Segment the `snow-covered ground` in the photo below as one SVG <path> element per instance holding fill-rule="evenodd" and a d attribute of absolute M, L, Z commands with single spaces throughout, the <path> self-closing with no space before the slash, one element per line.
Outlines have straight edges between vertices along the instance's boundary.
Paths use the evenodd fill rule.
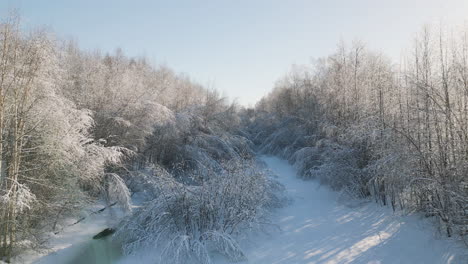
<path fill-rule="evenodd" d="M 260 157 L 274 173 L 278 175 L 278 179 L 285 187 L 292 199 L 292 203 L 274 212 L 271 222 L 279 227 L 280 231 L 275 231 L 269 234 L 256 234 L 241 242 L 249 260 L 243 263 L 255 264 L 350 263 L 408 263 L 412 264 L 451 263 L 468 263 L 467 250 L 461 244 L 437 235 L 428 220 L 415 215 L 405 216 L 370 202 L 350 207 L 338 199 L 339 195 L 314 181 L 305 181 L 298 178 L 295 169 L 285 161 L 274 157 Z M 89 242 L 92 236 L 111 224 L 107 222 L 112 209 L 99 215 L 91 216 L 81 223 L 66 230 L 52 240 L 53 253 L 47 256 L 27 256 L 23 260 L 27 263 L 51 264 L 56 263 L 68 263 L 83 243 Z M 124 259 L 118 263 L 142 263 L 143 256 L 137 260 L 132 257 Z M 215 257 L 214 264 L 228 263 L 223 257 Z"/>
<path fill-rule="evenodd" d="M 245 243 L 244 247 L 250 263 L 257 264 L 263 264 L 341 263 L 404 263 L 415 264 L 468 263 L 467 252 L 463 245 L 434 234 L 432 226 L 425 220 L 417 216 L 403 216 L 399 214 L 394 214 L 391 209 L 382 207 L 370 202 L 352 208 L 337 199 L 339 195 L 314 181 L 304 181 L 296 177 L 296 170 L 285 161 L 276 157 L 261 157 L 267 164 L 269 168 L 279 176 L 278 180 L 285 185 L 287 192 L 293 197 L 293 203 L 277 211 L 271 222 L 278 224 L 281 231 L 267 236 L 257 237 L 254 242 Z"/>

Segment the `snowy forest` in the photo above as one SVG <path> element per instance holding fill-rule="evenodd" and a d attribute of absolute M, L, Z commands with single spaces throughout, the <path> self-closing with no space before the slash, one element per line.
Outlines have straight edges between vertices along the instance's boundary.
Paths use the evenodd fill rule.
<path fill-rule="evenodd" d="M 253 115 L 256 119 L 250 126 L 253 141 L 260 146 L 260 151 L 285 157 L 298 168 L 301 176 L 305 178 L 314 178 L 336 190 L 357 198 L 371 198 L 384 205 L 391 206 L 393 210 L 417 211 L 436 218 L 448 237 L 467 234 L 468 184 L 468 38 L 467 32 L 451 35 L 425 27 L 416 38 L 413 49 L 397 67 L 383 55 L 366 49 L 364 44 L 357 42 L 349 46 L 341 43 L 334 54 L 320 60 L 310 69 L 293 68 L 290 73 L 283 77 L 271 93 L 259 102 Z"/>
<path fill-rule="evenodd" d="M 306 66 L 293 66 L 253 108 L 247 108 L 225 98 L 216 90 L 204 86 L 166 66 L 151 64 L 143 57 L 129 57 L 120 50 L 110 53 L 82 50 L 76 42 L 58 38 L 49 30 L 23 30 L 18 16 L 13 15 L 0 23 L 0 262 L 14 263 L 23 252 L 47 250 L 48 241 L 67 228 L 69 219 L 80 219 L 82 210 L 102 201 L 105 210 L 118 208 L 123 215 L 114 221 L 112 240 L 118 241 L 124 256 L 139 255 L 143 250 L 159 252 L 149 263 L 217 263 L 217 254 L 232 263 L 249 260 L 242 241 L 249 232 L 275 229 L 270 216 L 290 203 L 285 187 L 258 156 L 273 155 L 286 160 L 296 169 L 302 181 L 316 181 L 337 193 L 344 200 L 370 201 L 397 212 L 419 215 L 430 220 L 443 238 L 468 246 L 468 31 L 424 27 L 415 38 L 412 48 L 400 61 L 393 61 L 383 53 L 370 50 L 363 42 L 339 43 L 334 53 Z"/>

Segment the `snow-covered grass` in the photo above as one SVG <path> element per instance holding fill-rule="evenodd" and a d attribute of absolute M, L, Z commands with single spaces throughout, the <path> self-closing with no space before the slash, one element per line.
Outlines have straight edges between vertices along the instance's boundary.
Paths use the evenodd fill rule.
<path fill-rule="evenodd" d="M 339 194 L 320 184 L 316 181 L 304 181 L 297 177 L 296 171 L 287 161 L 272 157 L 263 157 L 269 168 L 279 175 L 278 179 L 286 188 L 287 193 L 293 198 L 292 204 L 278 210 L 271 221 L 279 225 L 281 231 L 268 235 L 261 236 L 257 234 L 255 238 L 242 243 L 248 261 L 242 263 L 268 264 L 335 263 L 403 263 L 414 264 L 465 263 L 468 258 L 467 252 L 463 245 L 437 234 L 430 221 L 417 214 L 411 215 L 403 215 L 399 213 L 393 213 L 390 208 L 380 206 L 371 202 L 350 202 L 343 203 Z M 214 263 L 228 263 L 219 257 Z"/>

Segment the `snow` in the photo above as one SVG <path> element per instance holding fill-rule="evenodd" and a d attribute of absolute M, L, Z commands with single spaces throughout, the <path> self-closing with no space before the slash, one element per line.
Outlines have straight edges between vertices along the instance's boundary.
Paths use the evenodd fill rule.
<path fill-rule="evenodd" d="M 394 213 L 388 208 L 369 202 L 343 202 L 338 193 L 334 192 L 314 181 L 305 181 L 298 178 L 295 169 L 286 161 L 275 157 L 262 156 L 260 157 L 274 173 L 278 175 L 278 179 L 285 187 L 292 200 L 290 204 L 278 210 L 273 214 L 271 222 L 279 226 L 279 230 L 265 234 L 252 234 L 241 242 L 249 261 L 239 263 L 260 264 L 365 263 L 379 264 L 396 263 L 426 264 L 437 263 L 466 263 L 467 256 L 466 249 L 461 244 L 438 235 L 429 221 L 417 215 L 404 215 L 400 213 Z M 52 254 L 42 257 L 36 255 L 17 263 L 38 263 L 42 264 L 65 263 L 75 254 L 77 249 L 94 235 L 110 224 L 108 221 L 111 211 L 106 211 L 101 214 L 92 216 L 81 223 L 67 229 L 52 240 Z M 127 257 L 117 263 L 145 263 L 145 256 Z M 220 256 L 215 256 L 213 263 L 224 264 L 229 262 Z"/>
<path fill-rule="evenodd" d="M 91 214 L 91 212 L 94 212 L 105 207 L 105 202 L 99 202 L 86 209 L 83 213 L 86 218 L 77 224 L 71 226 L 77 219 L 70 218 L 67 222 L 71 225 L 66 227 L 58 234 L 50 234 L 50 239 L 48 243 L 49 250 L 42 252 L 29 251 L 22 254 L 12 261 L 15 263 L 23 263 L 27 264 L 31 263 L 40 264 L 55 264 L 70 263 L 73 258 L 78 254 L 82 253 L 85 248 L 92 242 L 92 237 L 106 228 L 114 226 L 124 213 L 120 208 L 114 207 L 108 208 L 101 213 Z"/>
<path fill-rule="evenodd" d="M 405 216 L 400 213 L 393 213 L 391 209 L 369 202 L 362 202 L 354 206 L 346 205 L 339 198 L 339 194 L 334 192 L 314 181 L 306 181 L 299 179 L 296 175 L 296 170 L 284 160 L 273 157 L 262 156 L 261 158 L 273 172 L 279 176 L 278 180 L 282 183 L 293 200 L 290 205 L 278 210 L 273 217 L 272 222 L 278 224 L 281 231 L 268 235 L 258 236 L 251 242 L 244 241 L 244 248 L 249 261 L 244 263 L 266 264 L 339 263 L 409 263 L 413 264 L 422 263 L 426 264 L 435 263 L 467 263 L 467 256 L 466 249 L 460 244 L 442 237 L 437 238 L 433 228 L 428 221 L 416 215 Z M 228 263 L 218 258 L 217 264 Z"/>

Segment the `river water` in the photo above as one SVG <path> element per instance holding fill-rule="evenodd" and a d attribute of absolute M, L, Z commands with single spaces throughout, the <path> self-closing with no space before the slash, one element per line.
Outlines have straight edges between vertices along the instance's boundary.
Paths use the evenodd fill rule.
<path fill-rule="evenodd" d="M 50 255 L 46 256 L 35 262 L 35 264 L 50 264 L 54 263 L 61 264 L 111 264 L 116 263 L 121 258 L 122 254 L 121 247 L 110 238 L 104 238 L 102 239 L 92 239 L 88 241 L 77 244 Z"/>
<path fill-rule="evenodd" d="M 70 260 L 69 264 L 108 264 L 115 263 L 122 255 L 120 247 L 116 243 L 109 239 L 102 239 L 94 240 L 94 239 L 84 244 L 81 249 L 79 249 L 74 257 Z"/>

